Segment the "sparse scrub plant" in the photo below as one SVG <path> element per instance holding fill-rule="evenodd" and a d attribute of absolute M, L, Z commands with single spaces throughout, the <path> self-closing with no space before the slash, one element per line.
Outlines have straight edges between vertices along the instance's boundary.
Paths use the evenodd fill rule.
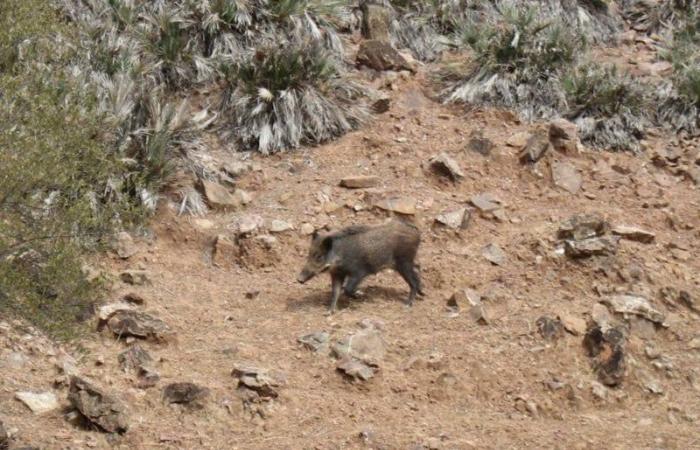
<path fill-rule="evenodd" d="M 649 110 L 650 105 L 648 89 L 628 76 L 619 74 L 615 66 L 603 66 L 590 64 L 579 65 L 563 77 L 562 84 L 566 94 L 568 109 L 566 116 L 577 124 L 582 141 L 598 148 L 639 151 L 639 141 L 644 135 L 644 130 L 651 124 Z"/>
<path fill-rule="evenodd" d="M 303 43 L 260 47 L 232 73 L 231 86 L 227 106 L 235 120 L 233 132 L 244 148 L 258 150 L 264 154 L 274 153 L 299 146 L 303 143 L 320 143 L 341 135 L 357 127 L 369 114 L 359 101 L 362 91 L 358 85 L 344 77 L 337 61 L 318 43 L 311 41 Z"/>

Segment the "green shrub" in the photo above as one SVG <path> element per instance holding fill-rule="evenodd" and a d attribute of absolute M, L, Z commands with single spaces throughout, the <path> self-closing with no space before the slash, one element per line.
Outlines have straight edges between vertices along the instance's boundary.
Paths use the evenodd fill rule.
<path fill-rule="evenodd" d="M 17 315 L 59 337 L 72 337 L 79 331 L 75 317 L 86 310 L 100 293 L 99 284 L 87 281 L 81 269 L 83 256 L 100 245 L 117 227 L 139 222 L 144 212 L 129 193 L 113 187 L 128 173 L 122 163 L 99 139 L 103 126 L 100 115 L 96 113 L 96 98 L 63 68 L 77 57 L 67 45 L 73 37 L 57 12 L 42 0 L 6 0 L 0 7 L 0 47 L 16 55 L 11 62 L 4 60 L 4 71 L 0 73 L 0 246 L 0 310 L 2 314 Z"/>
<path fill-rule="evenodd" d="M 244 148 L 255 149 L 265 154 L 274 153 L 290 148 L 295 148 L 304 143 L 320 143 L 341 135 L 357 127 L 368 116 L 365 108 L 358 101 L 362 91 L 343 75 L 337 63 L 321 45 L 313 41 L 300 44 L 287 43 L 282 45 L 260 47 L 232 73 L 229 83 L 232 88 L 228 96 L 231 115 L 235 120 L 233 132 Z"/>
<path fill-rule="evenodd" d="M 648 88 L 626 75 L 620 75 L 615 66 L 600 66 L 593 64 L 585 64 L 575 68 L 564 76 L 562 82 L 568 105 L 567 117 L 577 123 L 582 141 L 598 148 L 639 151 L 639 141 L 644 135 L 644 129 L 650 125 L 650 97 Z"/>

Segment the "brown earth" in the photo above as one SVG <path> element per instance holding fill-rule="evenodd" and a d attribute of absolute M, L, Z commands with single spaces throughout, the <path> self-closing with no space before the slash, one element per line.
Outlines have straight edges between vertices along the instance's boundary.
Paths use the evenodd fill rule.
<path fill-rule="evenodd" d="M 0 419 L 13 435 L 13 446 L 32 445 L 42 449 L 113 448 L 257 449 L 422 448 L 700 448 L 700 351 L 689 349 L 690 341 L 698 336 L 699 315 L 682 306 L 672 307 L 658 299 L 658 290 L 669 285 L 687 291 L 700 302 L 700 196 L 693 182 L 651 163 L 652 150 L 670 145 L 661 137 L 649 140 L 645 157 L 585 150 L 577 156 L 551 152 L 534 167 L 521 164 L 517 149 L 505 144 L 512 135 L 541 126 L 518 123 L 510 113 L 479 109 L 468 113 L 433 102 L 422 90 L 428 83 L 420 73 L 413 80 L 398 81 L 390 110 L 366 127 L 330 144 L 285 155 L 252 159 L 259 169 L 241 176 L 236 185 L 254 195 L 252 203 L 239 212 L 211 213 L 205 218 L 177 216 L 176 205 L 165 202 L 152 222 L 152 234 L 139 239 L 140 252 L 126 260 L 111 255 L 93 263 L 115 279 L 109 302 L 135 291 L 146 300 L 138 309 L 165 320 L 177 335 L 165 343 L 143 342 L 162 378 L 155 387 L 139 389 L 135 376 L 120 371 L 117 357 L 128 345 L 105 330 L 82 339 L 79 349 L 69 349 L 82 375 L 97 381 L 130 408 L 130 431 L 113 436 L 72 424 L 62 408 L 36 417 L 13 396 L 19 390 L 54 391 L 67 409 L 67 386 L 55 384 L 63 350 L 31 330 L 6 321 L 0 328 Z M 398 275 L 391 272 L 368 278 L 362 285 L 363 296 L 356 300 L 341 299 L 337 315 L 325 316 L 331 286 L 326 274 L 300 286 L 295 279 L 304 261 L 308 240 L 300 231 L 303 222 L 317 227 L 380 222 L 388 215 L 369 206 L 372 198 L 396 194 L 417 200 L 416 222 L 424 234 L 418 258 L 427 295 L 410 309 L 402 303 L 409 291 Z M 632 327 L 625 347 L 627 370 L 622 386 L 604 389 L 605 399 L 592 394 L 598 379 L 582 346 L 583 336 L 567 333 L 556 341 L 545 341 L 534 324 L 541 316 L 589 319 L 593 305 L 613 292 L 631 292 L 645 295 L 655 308 L 665 313 L 668 327 L 651 328 L 641 320 L 615 319 Z M 302 348 L 296 338 L 315 331 L 327 331 L 334 341 L 357 329 L 359 320 L 370 318 L 382 321 L 388 351 L 373 380 L 352 384 L 336 372 L 334 358 Z M 617 255 L 573 261 L 556 252 L 558 223 L 577 213 L 599 213 L 614 225 L 633 225 L 656 233 L 654 242 L 647 244 L 622 239 Z M 272 250 L 255 246 L 246 268 L 237 266 L 233 225 L 243 214 L 288 221 L 296 229 L 278 234 Z M 277 399 L 245 409 L 230 371 L 240 361 L 279 371 L 287 377 Z M 474 210 L 468 227 L 458 232 L 436 226 L 433 219 L 444 210 L 467 206 L 472 195 L 489 192 L 505 203 L 506 220 L 484 217 Z M 174 382 L 194 382 L 211 390 L 202 410 L 163 403 L 162 387 Z M 455 290 L 469 287 L 481 293 L 489 323 L 475 323 L 464 309 L 457 315 L 446 309 L 446 301 Z M 549 164 L 556 159 L 576 166 L 584 180 L 581 191 L 573 195 L 552 185 Z M 466 177 L 457 182 L 445 181 L 428 169 L 426 161 L 444 151 L 458 162 Z M 337 185 L 347 175 L 376 175 L 382 180 L 377 188 L 350 190 Z M 147 269 L 151 285 L 127 286 L 117 276 L 125 269 Z M 465 148 L 473 132 L 480 132 L 495 144 L 488 157 Z M 481 255 L 483 246 L 497 243 L 507 255 L 504 265 L 494 266 Z M 211 255 L 216 235 L 229 236 L 231 254 Z M 697 141 L 668 148 L 690 152 Z"/>

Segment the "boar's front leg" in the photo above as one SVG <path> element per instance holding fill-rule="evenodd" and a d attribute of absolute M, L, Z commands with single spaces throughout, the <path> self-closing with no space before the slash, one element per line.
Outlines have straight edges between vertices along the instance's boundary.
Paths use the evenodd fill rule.
<path fill-rule="evenodd" d="M 331 273 L 332 288 L 331 305 L 330 303 L 329 313 L 332 314 L 336 311 L 337 302 L 340 295 L 344 276 L 340 274 L 336 273 Z"/>
<path fill-rule="evenodd" d="M 419 276 L 414 270 L 412 262 L 409 261 L 400 263 L 397 267 L 397 270 L 404 280 L 406 281 L 410 288 L 409 296 L 406 302 L 407 306 L 412 306 L 414 300 L 417 294 L 418 293 L 422 293 L 422 290 Z"/>
<path fill-rule="evenodd" d="M 354 274 L 350 275 L 346 278 L 344 289 L 344 293 L 348 296 L 352 298 L 357 298 L 357 289 L 359 285 L 366 276 L 364 272 Z"/>

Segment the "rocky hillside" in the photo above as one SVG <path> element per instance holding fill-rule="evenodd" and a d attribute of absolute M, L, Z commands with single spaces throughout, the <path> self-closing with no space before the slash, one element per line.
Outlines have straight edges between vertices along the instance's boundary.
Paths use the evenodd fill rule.
<path fill-rule="evenodd" d="M 229 93 L 243 121 L 220 129 L 207 113 L 196 117 L 202 126 L 174 140 L 194 139 L 159 188 L 160 199 L 146 225 L 114 234 L 106 251 L 91 253 L 84 268 L 87 278 L 104 280 L 105 290 L 84 322 L 88 330 L 75 340 L 58 342 L 24 315 L 3 315 L 0 324 L 0 448 L 74 449 L 83 448 L 339 449 L 592 448 L 697 448 L 700 404 L 700 264 L 692 255 L 700 250 L 700 142 L 696 104 L 679 102 L 691 98 L 677 77 L 694 67 L 689 56 L 665 57 L 671 35 L 680 43 L 680 10 L 644 9 L 640 2 L 573 2 L 591 17 L 586 51 L 604 70 L 552 48 L 544 53 L 536 22 L 518 21 L 515 29 L 501 24 L 488 5 L 451 11 L 461 2 L 425 2 L 424 10 L 389 2 L 355 9 L 342 36 L 344 68 L 366 95 L 346 111 L 362 120 L 312 146 L 309 133 L 272 127 L 270 140 L 259 130 L 249 135 L 235 134 L 258 125 L 245 102 L 224 87 L 180 85 L 191 76 L 185 69 L 160 72 L 163 81 L 188 94 L 189 112 L 213 111 L 213 98 Z M 337 314 L 327 315 L 331 280 L 324 274 L 301 286 L 296 280 L 315 230 L 381 222 L 395 216 L 414 222 L 423 234 L 417 258 L 426 295 L 409 308 L 403 304 L 409 287 L 394 271 L 366 278 L 356 299 L 342 296 Z M 444 17 L 461 17 L 460 34 L 470 46 L 455 47 L 455 25 Z M 562 17 L 569 2 L 541 2 Z M 504 56 L 494 47 L 502 38 L 518 53 Z M 475 41 L 469 30 L 476 25 L 491 39 Z M 481 61 L 482 72 L 457 66 Z M 250 16 L 272 28 L 276 18 Z M 236 75 L 256 79 L 261 67 Z M 665 109 L 659 95 L 682 109 Z M 298 148 L 292 150 L 288 136 L 299 136 Z M 647 103 L 634 103 L 639 88 Z M 591 8 L 610 3 L 606 13 Z M 133 153 L 138 168 L 146 162 Z"/>

